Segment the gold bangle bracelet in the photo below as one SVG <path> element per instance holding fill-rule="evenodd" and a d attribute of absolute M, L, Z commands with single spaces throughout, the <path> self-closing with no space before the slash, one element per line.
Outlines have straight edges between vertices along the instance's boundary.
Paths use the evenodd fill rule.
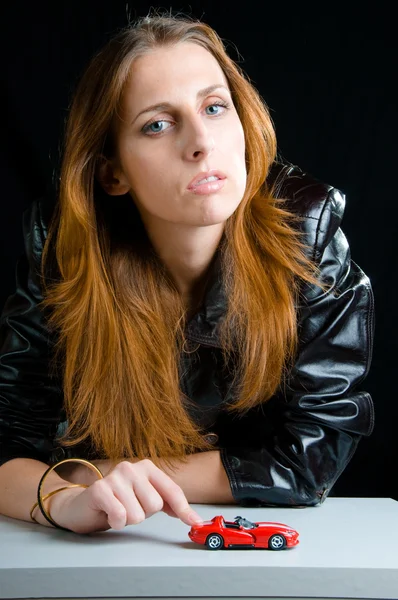
<path fill-rule="evenodd" d="M 76 487 L 80 487 L 87 488 L 88 486 L 84 484 L 70 484 L 72 485 L 65 486 L 55 490 L 42 497 L 42 503 L 43 503 L 49 498 L 57 493 L 66 489 L 74 488 Z M 38 502 L 36 501 L 34 505 L 32 507 L 30 513 L 30 519 L 36 523 L 38 523 L 38 522 L 33 516 L 34 511 L 38 506 Z"/>
<path fill-rule="evenodd" d="M 39 483 L 37 493 L 37 504 L 41 512 L 47 521 L 56 528 L 61 529 L 68 531 L 72 531 L 67 528 L 61 526 L 56 523 L 46 509 L 43 504 L 44 498 L 42 498 L 42 491 L 43 485 L 46 479 L 51 472 L 58 467 L 64 464 L 72 462 L 76 462 L 85 465 L 97 474 L 99 479 L 103 478 L 102 472 L 92 463 L 84 459 L 74 458 L 68 458 L 70 459 L 65 459 L 49 467 L 42 476 Z M 74 486 L 81 484 L 73 484 Z M 68 487 L 72 487 L 72 483 L 71 486 L 65 486 Z"/>

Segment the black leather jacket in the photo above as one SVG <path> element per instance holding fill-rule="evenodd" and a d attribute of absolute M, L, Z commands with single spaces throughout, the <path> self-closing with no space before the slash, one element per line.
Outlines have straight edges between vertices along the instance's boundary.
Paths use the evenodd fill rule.
<path fill-rule="evenodd" d="M 277 506 L 314 505 L 323 501 L 353 455 L 360 437 L 372 433 L 374 417 L 370 395 L 359 388 L 368 371 L 372 352 L 374 313 L 372 290 L 368 278 L 350 258 L 349 246 L 340 228 L 344 207 L 344 196 L 340 191 L 309 176 L 296 167 L 274 163 L 268 179 L 277 182 L 278 195 L 289 199 L 289 210 L 305 217 L 301 225 L 314 259 L 319 265 L 322 278 L 333 285 L 328 292 L 307 285 L 304 300 L 298 308 L 299 326 L 299 351 L 286 391 L 278 393 L 265 404 L 249 411 L 243 418 L 234 418 L 223 410 L 223 404 L 228 401 L 228 386 L 221 372 L 221 351 L 216 327 L 226 308 L 226 299 L 216 271 L 207 289 L 202 307 L 187 325 L 188 348 L 181 358 L 181 388 L 194 402 L 193 416 L 211 436 L 220 452 L 234 498 L 244 506 Z M 69 455 L 53 441 L 64 419 L 62 407 L 62 385 L 49 376 L 48 367 L 52 344 L 47 331 L 44 316 L 36 307 L 42 296 L 37 274 L 52 207 L 41 200 L 32 203 L 22 217 L 26 253 L 18 261 L 16 269 L 16 291 L 6 301 L 0 324 L 0 464 L 14 457 L 30 457 L 49 463 Z M 74 455 L 83 455 L 81 448 Z"/>

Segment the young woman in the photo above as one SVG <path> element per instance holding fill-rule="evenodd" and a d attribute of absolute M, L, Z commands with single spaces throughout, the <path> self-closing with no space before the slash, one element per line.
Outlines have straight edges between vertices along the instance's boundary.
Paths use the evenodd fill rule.
<path fill-rule="evenodd" d="M 370 434 L 373 424 L 372 400 L 359 386 L 369 370 L 373 331 L 373 303 L 369 280 L 350 258 L 349 247 L 340 227 L 344 206 L 344 194 L 302 172 L 299 168 L 276 162 L 276 136 L 266 106 L 238 66 L 228 56 L 219 37 L 208 25 L 191 19 L 156 16 L 144 18 L 117 34 L 90 63 L 80 82 L 69 112 L 59 187 L 55 197 L 34 202 L 24 215 L 25 254 L 17 264 L 17 290 L 8 300 L 2 313 L 0 357 L 0 513 L 82 533 L 136 524 L 161 509 L 190 525 L 201 518 L 188 503 L 236 503 L 260 506 L 314 505 L 323 501 L 352 456 L 361 436 Z M 82 464 L 71 460 L 53 469 L 63 458 L 82 459 Z"/>

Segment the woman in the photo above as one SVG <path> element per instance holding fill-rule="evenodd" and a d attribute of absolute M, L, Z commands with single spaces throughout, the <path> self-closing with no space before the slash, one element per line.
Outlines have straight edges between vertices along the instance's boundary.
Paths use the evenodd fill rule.
<path fill-rule="evenodd" d="M 361 436 L 372 432 L 373 412 L 370 396 L 358 388 L 369 368 L 373 331 L 373 304 L 369 280 L 351 259 L 347 242 L 340 228 L 344 204 L 343 194 L 288 165 L 276 163 L 276 140 L 270 116 L 261 98 L 227 54 L 217 34 L 205 24 L 188 19 L 156 16 L 145 18 L 121 32 L 94 58 L 80 81 L 69 115 L 59 188 L 56 199 L 36 201 L 24 216 L 26 254 L 17 265 L 17 292 L 8 299 L 3 311 L 0 377 L 0 513 L 82 533 L 134 524 L 162 510 L 190 525 L 201 518 L 188 503 L 236 503 L 261 506 L 315 505 L 323 501 L 351 458 Z M 89 464 L 63 463 L 55 473 L 54 465 L 65 456 L 91 460 Z"/>

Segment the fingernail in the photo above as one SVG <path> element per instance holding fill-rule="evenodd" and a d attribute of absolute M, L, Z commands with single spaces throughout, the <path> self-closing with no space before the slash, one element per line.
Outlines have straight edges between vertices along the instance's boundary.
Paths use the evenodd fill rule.
<path fill-rule="evenodd" d="M 196 513 L 190 513 L 189 518 L 193 523 L 202 523 L 203 521 L 203 519 Z"/>

